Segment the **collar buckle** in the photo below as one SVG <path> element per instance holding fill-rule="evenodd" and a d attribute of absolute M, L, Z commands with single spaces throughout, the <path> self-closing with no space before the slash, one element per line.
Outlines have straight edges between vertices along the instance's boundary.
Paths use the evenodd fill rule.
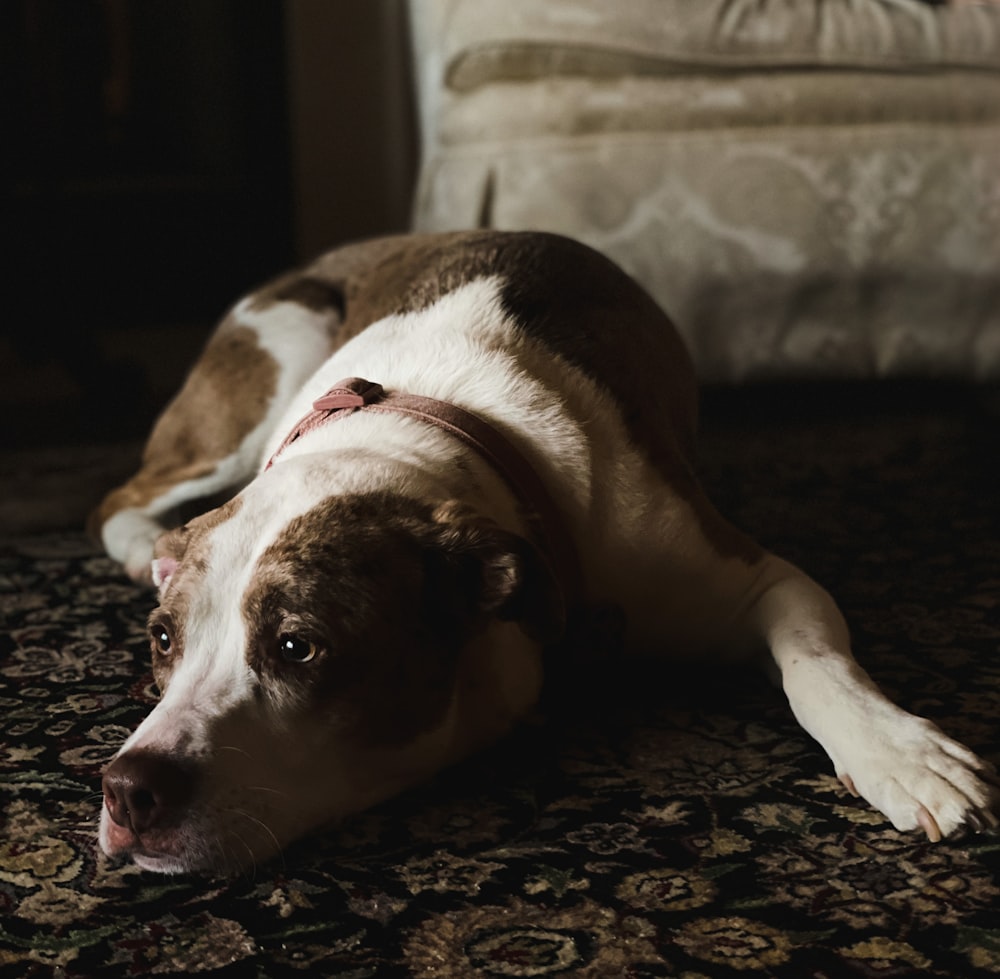
<path fill-rule="evenodd" d="M 384 397 L 383 385 L 360 378 L 350 378 L 339 383 L 313 402 L 313 409 L 319 411 L 335 411 L 348 409 L 353 410 L 378 402 Z"/>

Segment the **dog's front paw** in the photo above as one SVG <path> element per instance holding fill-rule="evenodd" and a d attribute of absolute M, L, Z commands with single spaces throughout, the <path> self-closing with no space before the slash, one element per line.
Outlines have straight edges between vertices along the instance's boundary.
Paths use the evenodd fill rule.
<path fill-rule="evenodd" d="M 852 794 L 861 796 L 886 815 L 897 829 L 904 831 L 921 828 L 933 843 L 965 827 L 979 833 L 1000 826 L 1000 780 L 993 766 L 945 734 L 933 722 L 901 712 L 890 724 L 865 739 L 864 747 L 837 769 L 838 776 Z"/>

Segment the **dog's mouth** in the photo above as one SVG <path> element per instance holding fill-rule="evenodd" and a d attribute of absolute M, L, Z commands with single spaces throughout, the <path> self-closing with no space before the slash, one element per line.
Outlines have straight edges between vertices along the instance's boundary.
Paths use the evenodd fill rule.
<path fill-rule="evenodd" d="M 101 817 L 98 841 L 103 852 L 116 863 L 131 862 L 141 870 L 161 874 L 217 873 L 227 875 L 238 872 L 246 865 L 252 865 L 281 851 L 278 839 L 265 822 L 240 808 L 222 811 L 245 816 L 248 821 L 246 826 L 221 825 L 210 817 L 215 810 L 198 807 L 173 814 L 163 825 L 135 826 L 129 813 L 125 813 L 124 824 L 115 821 L 106 804 Z"/>

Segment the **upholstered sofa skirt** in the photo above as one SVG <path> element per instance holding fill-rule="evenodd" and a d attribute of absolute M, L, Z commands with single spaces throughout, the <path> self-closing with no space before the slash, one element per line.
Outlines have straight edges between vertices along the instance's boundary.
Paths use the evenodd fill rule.
<path fill-rule="evenodd" d="M 1000 5 L 933 6 L 914 0 L 633 0 L 412 0 L 424 143 L 415 214 L 416 228 L 430 230 L 475 226 L 544 228 L 581 238 L 617 260 L 648 288 L 677 322 L 705 380 L 730 380 L 762 377 L 924 375 L 1000 378 Z"/>

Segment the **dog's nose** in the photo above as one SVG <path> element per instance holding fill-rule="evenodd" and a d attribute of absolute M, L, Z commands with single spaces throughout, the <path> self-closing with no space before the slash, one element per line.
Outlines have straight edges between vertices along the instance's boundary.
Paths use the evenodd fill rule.
<path fill-rule="evenodd" d="M 130 828 L 137 834 L 156 828 L 162 828 L 175 820 L 194 794 L 195 774 L 190 766 L 183 765 L 165 755 L 147 750 L 137 749 L 126 752 L 110 763 L 103 776 L 102 785 L 105 804 L 111 818 L 117 825 Z"/>

